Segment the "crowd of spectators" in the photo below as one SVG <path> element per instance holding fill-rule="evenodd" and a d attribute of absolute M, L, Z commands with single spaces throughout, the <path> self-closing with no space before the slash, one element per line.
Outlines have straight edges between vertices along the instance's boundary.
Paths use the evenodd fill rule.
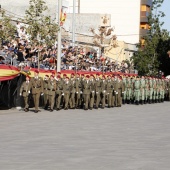
<path fill-rule="evenodd" d="M 0 50 L 0 64 L 7 64 L 15 66 L 21 69 L 26 66 L 34 68 L 38 68 L 38 65 L 41 69 L 50 70 L 55 70 L 57 65 L 57 45 L 49 47 L 44 44 L 42 45 L 30 44 L 29 37 L 26 32 L 24 27 L 18 22 L 16 26 L 17 28 L 17 33 L 15 38 L 9 42 L 10 41 L 3 41 Z M 116 72 L 120 72 L 129 73 L 129 65 L 123 60 L 121 64 L 109 58 L 104 56 L 99 56 L 95 50 L 88 48 L 81 46 L 71 46 L 69 41 L 62 40 L 61 59 L 61 70 L 75 70 L 75 69 L 83 71 L 91 71 Z M 39 57 L 39 62 L 37 61 Z"/>

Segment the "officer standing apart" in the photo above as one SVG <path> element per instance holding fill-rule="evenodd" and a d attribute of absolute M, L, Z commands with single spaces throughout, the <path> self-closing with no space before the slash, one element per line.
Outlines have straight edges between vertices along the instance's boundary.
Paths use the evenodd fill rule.
<path fill-rule="evenodd" d="M 27 74 L 26 79 L 27 80 L 23 82 L 20 89 L 20 96 L 23 96 L 24 98 L 24 105 L 25 103 L 24 111 L 27 112 L 29 111 L 28 98 L 28 97 L 30 93 L 29 88 L 30 82 L 30 78 Z"/>

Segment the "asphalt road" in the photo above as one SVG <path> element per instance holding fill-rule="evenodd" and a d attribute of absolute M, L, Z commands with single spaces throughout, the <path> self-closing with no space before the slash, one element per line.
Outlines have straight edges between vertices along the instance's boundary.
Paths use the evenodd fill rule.
<path fill-rule="evenodd" d="M 57 111 L 52 112 L 43 111 L 37 114 L 30 112 L 26 113 L 15 109 L 4 111 L 0 110 L 0 170 L 170 170 L 170 102 L 166 102 L 161 104 L 143 105 L 138 106 L 132 105 L 126 105 L 120 108 L 94 110 L 90 111 L 79 110 Z"/>

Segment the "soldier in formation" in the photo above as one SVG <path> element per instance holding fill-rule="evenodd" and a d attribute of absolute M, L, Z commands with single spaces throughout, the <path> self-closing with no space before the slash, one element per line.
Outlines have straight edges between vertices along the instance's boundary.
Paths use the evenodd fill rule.
<path fill-rule="evenodd" d="M 140 76 L 130 78 L 128 75 L 125 80 L 123 82 L 125 86 L 125 93 L 123 99 L 124 103 L 134 103 L 138 105 L 141 104 L 145 104 L 149 103 L 150 104 L 155 103 L 159 103 L 164 102 L 165 98 L 166 100 L 170 100 L 169 95 L 169 88 L 170 81 L 167 79 L 163 78 L 147 77 L 143 77 L 145 76 L 139 77 Z M 129 97 L 129 93 L 127 96 L 127 92 L 126 90 L 130 87 L 131 87 L 130 91 L 134 91 L 134 93 L 131 93 L 131 97 Z M 128 86 L 130 80 L 131 81 L 130 84 L 132 85 Z M 129 98 L 131 99 L 129 102 Z"/>
<path fill-rule="evenodd" d="M 35 110 L 36 114 L 39 110 L 39 105 L 40 95 L 42 95 L 44 107 L 45 110 L 53 111 L 54 109 L 58 111 L 62 109 L 68 110 L 69 109 L 79 109 L 90 110 L 99 108 L 103 109 L 106 107 L 110 108 L 117 107 L 121 107 L 123 100 L 123 104 L 128 104 L 133 103 L 137 105 L 141 104 L 152 103 L 158 103 L 162 102 L 166 99 L 170 99 L 170 81 L 166 79 L 150 77 L 139 76 L 135 77 L 127 75 L 112 74 L 108 75 L 101 75 L 98 73 L 95 75 L 86 75 L 77 73 L 77 74 L 72 73 L 70 77 L 64 73 L 63 77 L 59 71 L 57 74 L 53 73 L 49 76 L 45 75 L 44 79 L 39 77 L 39 72 L 35 71 L 33 79 L 27 76 L 25 81 L 22 85 L 20 91 L 20 95 L 24 97 L 25 105 L 24 111 L 29 111 L 28 98 L 29 94 L 32 94 L 34 100 Z"/>

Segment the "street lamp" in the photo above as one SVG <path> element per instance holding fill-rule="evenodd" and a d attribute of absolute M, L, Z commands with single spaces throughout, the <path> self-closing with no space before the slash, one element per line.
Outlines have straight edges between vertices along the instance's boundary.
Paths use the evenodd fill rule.
<path fill-rule="evenodd" d="M 60 20 L 61 12 L 62 4 L 62 0 L 58 0 L 58 23 L 59 27 L 58 36 L 58 46 L 57 61 L 57 72 L 60 72 L 61 68 L 61 29 Z"/>
<path fill-rule="evenodd" d="M 74 48 L 75 44 L 75 16 L 76 10 L 75 12 L 76 8 L 76 0 L 73 0 L 73 9 L 72 22 L 72 45 Z"/>

